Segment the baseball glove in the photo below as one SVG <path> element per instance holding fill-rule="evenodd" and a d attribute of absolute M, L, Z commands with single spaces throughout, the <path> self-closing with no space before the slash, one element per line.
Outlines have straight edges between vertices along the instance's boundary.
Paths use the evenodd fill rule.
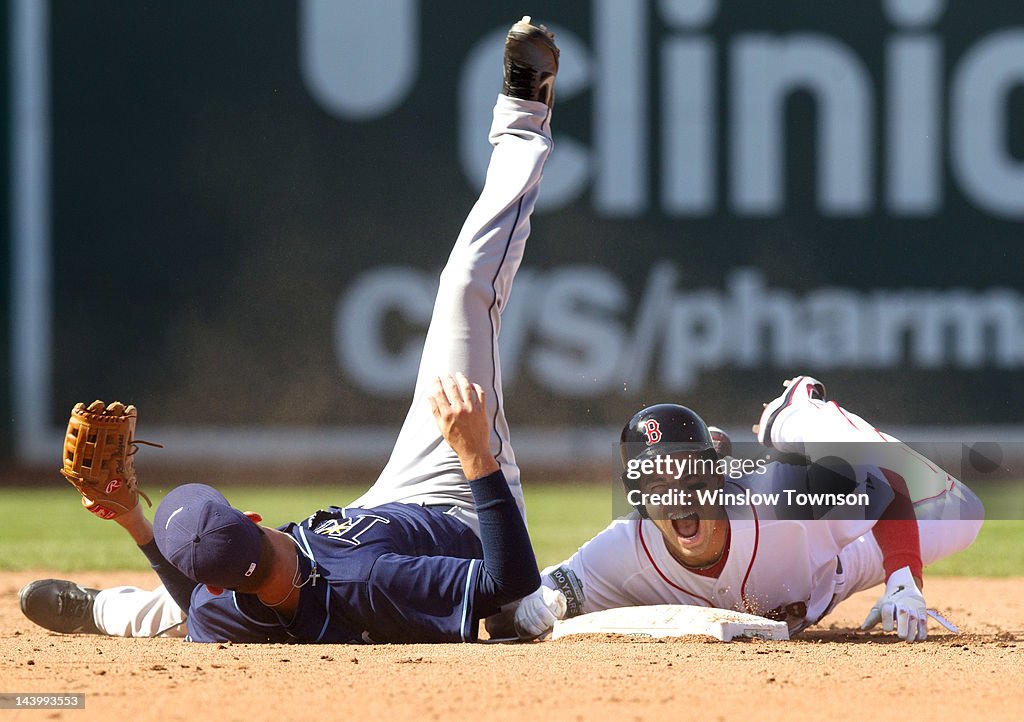
<path fill-rule="evenodd" d="M 134 509 L 140 492 L 151 507 L 150 499 L 138 489 L 132 456 L 137 452 L 137 444 L 160 445 L 134 439 L 137 416 L 136 407 L 116 401 L 109 405 L 97 399 L 87 407 L 82 403 L 76 404 L 72 410 L 64 443 L 63 466 L 60 472 L 82 495 L 82 504 L 90 512 L 103 519 L 114 519 Z"/>

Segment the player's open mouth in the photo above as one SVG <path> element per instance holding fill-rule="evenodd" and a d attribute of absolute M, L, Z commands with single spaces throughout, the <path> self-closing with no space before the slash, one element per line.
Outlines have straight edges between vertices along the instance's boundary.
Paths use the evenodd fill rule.
<path fill-rule="evenodd" d="M 672 518 L 672 524 L 675 532 L 680 539 L 692 542 L 697 541 L 701 531 L 700 518 L 697 513 L 691 513 L 679 518 Z"/>

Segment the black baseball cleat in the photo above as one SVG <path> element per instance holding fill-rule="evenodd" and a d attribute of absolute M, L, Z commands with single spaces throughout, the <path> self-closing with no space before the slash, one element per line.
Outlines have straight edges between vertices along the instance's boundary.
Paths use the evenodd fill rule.
<path fill-rule="evenodd" d="M 505 45 L 503 94 L 515 98 L 543 102 L 552 108 L 554 101 L 554 82 L 558 69 L 560 52 L 554 42 L 553 34 L 543 25 L 533 26 L 530 16 L 525 16 L 522 20 L 514 24 L 508 32 Z"/>
<path fill-rule="evenodd" d="M 20 607 L 25 616 L 38 625 L 53 631 L 66 634 L 101 634 L 93 619 L 93 606 L 98 590 L 83 587 L 70 581 L 53 579 L 32 581 L 19 592 Z"/>

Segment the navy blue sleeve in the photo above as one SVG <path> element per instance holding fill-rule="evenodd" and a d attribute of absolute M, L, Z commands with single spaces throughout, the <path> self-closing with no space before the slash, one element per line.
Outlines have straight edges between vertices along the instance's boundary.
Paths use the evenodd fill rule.
<path fill-rule="evenodd" d="M 503 474 L 500 469 L 485 477 L 469 481 L 479 519 L 481 545 L 483 549 L 483 564 L 474 591 L 475 603 L 481 617 L 491 614 L 501 605 L 528 595 L 540 586 L 540 578 L 536 560 L 525 524 Z"/>
<path fill-rule="evenodd" d="M 156 573 L 175 602 L 184 613 L 188 615 L 193 590 L 198 586 L 198 582 L 186 576 L 171 564 L 160 551 L 154 539 L 144 545 L 139 545 L 140 549 L 149 561 L 152 568 Z"/>

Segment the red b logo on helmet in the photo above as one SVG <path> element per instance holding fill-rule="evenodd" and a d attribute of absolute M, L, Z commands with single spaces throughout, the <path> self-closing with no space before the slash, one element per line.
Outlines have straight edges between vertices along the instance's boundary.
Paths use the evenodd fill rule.
<path fill-rule="evenodd" d="M 660 429 L 660 425 L 658 421 L 654 419 L 649 419 L 642 423 L 642 430 L 646 437 L 648 446 L 657 443 L 661 440 L 662 436 Z"/>

